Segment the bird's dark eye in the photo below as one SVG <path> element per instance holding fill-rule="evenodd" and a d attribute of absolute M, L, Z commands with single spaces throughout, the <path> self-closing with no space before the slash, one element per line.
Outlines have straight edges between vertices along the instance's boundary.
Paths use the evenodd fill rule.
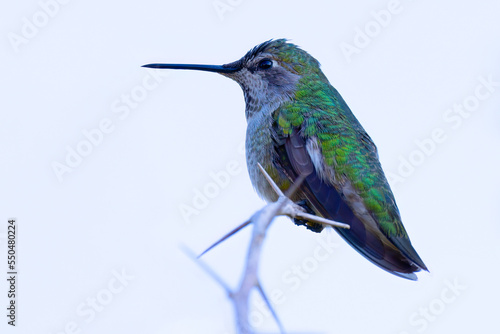
<path fill-rule="evenodd" d="M 272 67 L 273 63 L 270 59 L 262 59 L 258 64 L 258 68 L 264 70 L 266 70 Z"/>

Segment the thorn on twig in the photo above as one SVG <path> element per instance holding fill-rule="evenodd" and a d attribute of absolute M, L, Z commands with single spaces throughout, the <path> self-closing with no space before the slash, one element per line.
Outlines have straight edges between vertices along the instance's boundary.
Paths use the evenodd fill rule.
<path fill-rule="evenodd" d="M 288 198 L 291 198 L 299 188 L 301 186 L 308 174 L 301 174 L 294 182 L 289 188 L 286 192 L 285 196 Z"/>
<path fill-rule="evenodd" d="M 274 190 L 278 196 L 285 196 L 283 192 L 281 190 L 276 184 L 265 170 L 259 162 L 258 165 L 258 166 L 262 173 L 265 177 L 268 182 Z"/>
<path fill-rule="evenodd" d="M 237 227 L 229 232 L 220 239 L 213 244 L 204 251 L 199 255 L 196 257 L 199 258 L 219 244 L 233 235 L 242 229 L 250 224 L 251 220 L 247 220 L 247 221 Z"/>
<path fill-rule="evenodd" d="M 279 329 L 281 334 L 284 334 L 285 332 L 284 328 L 283 328 L 282 324 L 272 306 L 260 283 L 259 281 L 256 286 L 261 296 L 265 302 L 273 317 Z"/>
<path fill-rule="evenodd" d="M 221 277 L 218 276 L 209 266 L 196 256 L 194 252 L 184 244 L 180 244 L 180 249 L 206 272 L 220 285 L 222 286 L 228 295 L 232 295 L 232 291 L 230 288 Z"/>

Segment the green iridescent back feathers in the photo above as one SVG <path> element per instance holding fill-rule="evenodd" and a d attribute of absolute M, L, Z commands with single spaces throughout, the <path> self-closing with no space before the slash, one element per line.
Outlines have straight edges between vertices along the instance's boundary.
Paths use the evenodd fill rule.
<path fill-rule="evenodd" d="M 271 53 L 277 53 L 277 61 L 284 60 L 281 65 L 286 66 L 301 76 L 296 90 L 294 99 L 277 110 L 274 116 L 282 135 L 290 135 L 294 129 L 298 129 L 301 136 L 305 138 L 317 138 L 321 148 L 325 164 L 334 168 L 336 180 L 341 180 L 344 175 L 352 184 L 357 191 L 385 234 L 389 236 L 407 237 L 393 195 L 385 178 L 380 176 L 383 172 L 378 159 L 376 148 L 371 139 L 346 104 L 340 95 L 331 85 L 319 68 L 318 61 L 298 47 L 283 40 L 276 40 L 270 48 L 275 48 Z"/>

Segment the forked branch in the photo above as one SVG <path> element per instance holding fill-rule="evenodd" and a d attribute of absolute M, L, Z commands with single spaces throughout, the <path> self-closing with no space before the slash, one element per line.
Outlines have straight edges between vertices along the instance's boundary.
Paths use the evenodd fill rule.
<path fill-rule="evenodd" d="M 332 221 L 321 217 L 305 213 L 301 207 L 293 202 L 289 199 L 300 186 L 305 177 L 299 177 L 289 190 L 285 196 L 281 190 L 274 182 L 259 163 L 260 169 L 268 181 L 279 197 L 277 201 L 268 204 L 258 211 L 246 222 L 242 224 L 227 234 L 203 252 L 200 256 L 249 224 L 253 224 L 253 231 L 247 255 L 246 265 L 241 283 L 236 291 L 231 291 L 226 283 L 219 277 L 205 264 L 198 257 L 197 262 L 203 268 L 227 291 L 235 309 L 237 326 L 237 332 L 241 334 L 249 334 L 254 333 L 253 329 L 249 323 L 249 296 L 252 289 L 256 287 L 269 308 L 279 328 L 281 333 L 285 333 L 283 327 L 263 290 L 258 278 L 258 271 L 262 247 L 267 229 L 275 217 L 280 216 L 287 216 L 293 218 L 299 218 L 325 225 L 343 228 L 349 228 L 349 225 Z"/>

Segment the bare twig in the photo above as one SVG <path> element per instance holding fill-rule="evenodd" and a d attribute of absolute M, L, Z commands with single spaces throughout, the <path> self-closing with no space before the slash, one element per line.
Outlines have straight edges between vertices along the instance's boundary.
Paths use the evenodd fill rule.
<path fill-rule="evenodd" d="M 252 216 L 251 220 L 254 225 L 252 236 L 247 256 L 247 260 L 243 278 L 237 291 L 233 293 L 232 298 L 235 309 L 238 329 L 240 334 L 249 334 L 253 332 L 248 321 L 248 308 L 250 291 L 255 287 L 259 285 L 258 278 L 258 269 L 262 247 L 266 232 L 268 227 L 272 221 L 281 212 L 281 207 L 287 198 L 285 197 L 280 197 L 277 202 L 271 203 L 267 205 L 262 209 Z"/>
<path fill-rule="evenodd" d="M 266 178 L 279 197 L 276 202 L 270 203 L 254 214 L 250 219 L 227 234 L 201 254 L 200 256 L 243 228 L 249 224 L 253 224 L 253 228 L 252 235 L 247 255 L 246 265 L 241 283 L 236 291 L 231 291 L 225 282 L 219 277 L 205 264 L 192 254 L 190 250 L 184 251 L 189 255 L 217 281 L 228 293 L 233 303 L 235 309 L 238 333 L 243 334 L 252 334 L 254 332 L 248 321 L 249 317 L 249 294 L 253 288 L 257 288 L 274 318 L 282 334 L 284 330 L 269 300 L 265 294 L 258 279 L 258 270 L 263 243 L 267 229 L 275 217 L 283 215 L 293 218 L 297 217 L 322 224 L 342 228 L 349 228 L 349 225 L 336 222 L 317 216 L 305 213 L 301 207 L 290 200 L 290 198 L 299 187 L 307 175 L 303 175 L 299 176 L 294 184 L 288 190 L 286 196 L 267 173 L 260 164 L 258 166 Z"/>

